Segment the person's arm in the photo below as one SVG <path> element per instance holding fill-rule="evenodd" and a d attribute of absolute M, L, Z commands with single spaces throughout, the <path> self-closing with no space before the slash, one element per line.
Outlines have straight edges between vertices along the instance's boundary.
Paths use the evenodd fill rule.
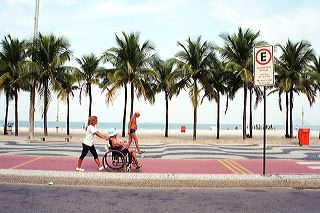
<path fill-rule="evenodd" d="M 109 136 L 102 132 L 96 131 L 95 134 L 99 137 L 103 139 L 108 140 L 109 138 Z"/>
<path fill-rule="evenodd" d="M 122 149 L 123 148 L 123 144 L 119 141 L 115 139 L 113 139 L 112 142 L 113 147 L 115 148 Z"/>

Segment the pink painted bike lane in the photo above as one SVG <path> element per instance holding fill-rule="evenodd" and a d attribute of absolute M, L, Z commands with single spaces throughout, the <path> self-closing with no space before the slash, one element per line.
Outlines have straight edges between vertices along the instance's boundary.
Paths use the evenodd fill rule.
<path fill-rule="evenodd" d="M 262 174 L 262 160 L 183 160 L 154 159 L 138 159 L 142 166 L 138 171 L 133 167 L 131 172 L 136 173 L 165 173 L 188 174 Z M 78 158 L 76 157 L 35 156 L 3 155 L 0 155 L 0 169 L 14 169 L 35 170 L 58 171 L 75 171 Z M 314 161 L 313 162 L 293 160 L 267 160 L 266 165 L 267 174 L 320 174 L 320 162 Z M 86 172 L 99 172 L 97 166 L 92 158 L 85 158 L 82 165 Z M 103 172 L 108 172 L 105 169 Z"/>
<path fill-rule="evenodd" d="M 266 173 L 269 174 L 320 174 L 320 161 L 313 161 L 293 160 L 266 160 Z M 263 161 L 261 160 L 238 160 L 237 162 L 247 168 L 251 171 L 256 174 L 262 174 L 263 172 Z"/>
<path fill-rule="evenodd" d="M 138 170 L 133 167 L 131 172 L 140 173 L 175 173 L 198 174 L 229 174 L 233 173 L 217 161 L 209 160 L 172 160 L 150 159 L 140 159 L 139 162 L 144 166 Z M 0 158 L 0 169 L 14 169 L 35 170 L 58 171 L 74 171 L 77 165 L 78 157 L 63 157 L 41 156 L 30 156 L 8 155 L 2 155 Z M 95 163 L 92 158 L 85 158 L 82 164 L 82 168 L 89 172 L 98 172 L 98 167 Z M 103 170 L 107 173 L 109 171 Z"/>

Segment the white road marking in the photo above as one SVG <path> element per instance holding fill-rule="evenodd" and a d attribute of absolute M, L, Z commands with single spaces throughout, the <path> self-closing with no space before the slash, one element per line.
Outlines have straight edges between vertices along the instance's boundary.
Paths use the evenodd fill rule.
<path fill-rule="evenodd" d="M 320 161 L 313 161 L 309 162 L 296 162 L 297 164 L 306 165 L 318 165 L 319 164 L 320 166 Z"/>
<path fill-rule="evenodd" d="M 320 166 L 308 166 L 308 168 L 313 169 L 320 169 Z"/>

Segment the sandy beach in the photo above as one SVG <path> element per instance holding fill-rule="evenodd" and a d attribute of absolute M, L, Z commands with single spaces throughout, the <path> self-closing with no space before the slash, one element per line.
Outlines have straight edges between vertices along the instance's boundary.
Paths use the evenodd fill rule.
<path fill-rule="evenodd" d="M 220 130 L 220 139 L 216 139 L 216 132 L 211 130 L 197 130 L 197 141 L 192 141 L 192 130 L 188 130 L 184 133 L 182 133 L 178 130 L 169 130 L 169 138 L 164 137 L 164 130 L 137 130 L 137 134 L 140 144 L 157 144 L 161 143 L 168 144 L 263 144 L 263 130 L 253 130 L 253 138 L 247 138 L 246 140 L 242 140 L 242 130 Z M 285 132 L 284 130 L 267 130 L 267 144 L 292 145 L 299 145 L 298 138 L 288 139 L 284 138 Z M 19 128 L 19 136 L 9 135 L 0 135 L 0 141 L 12 141 L 29 142 L 28 135 L 28 128 Z M 60 128 L 57 134 L 55 128 L 49 128 L 48 130 L 49 136 L 45 137 L 45 140 L 49 142 L 51 141 L 64 142 L 66 134 L 65 133 L 67 130 Z M 70 142 L 81 143 L 85 135 L 85 131 L 81 129 L 70 129 Z M 320 145 L 319 132 L 317 131 L 310 131 L 310 136 L 309 145 Z M 39 128 L 35 130 L 35 141 L 40 141 L 43 136 L 43 128 Z M 98 138 L 97 138 L 95 142 L 101 144 L 106 142 Z M 121 135 L 120 130 L 118 136 L 121 140 Z M 297 136 L 297 131 L 294 131 L 294 136 Z M 0 131 L 3 132 L 3 128 L 0 128 Z M 107 130 L 99 130 L 105 132 Z M 127 138 L 122 138 L 122 139 L 127 140 Z"/>

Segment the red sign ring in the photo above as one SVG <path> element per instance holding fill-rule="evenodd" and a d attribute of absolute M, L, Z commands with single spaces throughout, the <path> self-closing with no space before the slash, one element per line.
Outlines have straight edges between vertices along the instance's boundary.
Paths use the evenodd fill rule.
<path fill-rule="evenodd" d="M 263 48 L 261 49 L 257 52 L 255 58 L 256 56 L 256 62 L 261 65 L 265 65 L 269 63 L 270 62 L 272 57 L 271 52 L 267 49 Z M 265 51 L 269 53 L 270 56 L 268 61 L 263 63 L 258 61 L 258 56 L 257 58 L 258 54 L 262 51 Z"/>

